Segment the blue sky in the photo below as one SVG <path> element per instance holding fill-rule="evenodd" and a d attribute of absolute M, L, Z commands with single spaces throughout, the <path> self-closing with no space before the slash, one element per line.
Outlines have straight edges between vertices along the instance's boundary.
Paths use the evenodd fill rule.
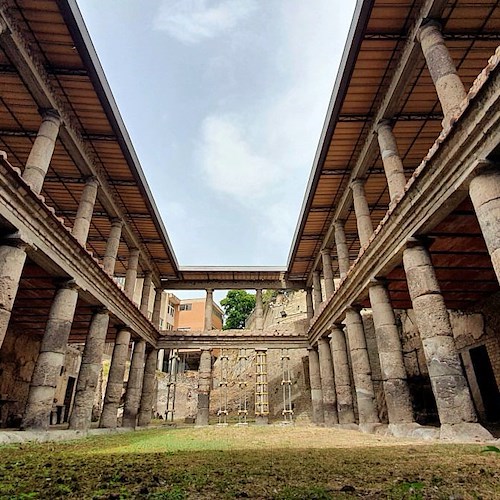
<path fill-rule="evenodd" d="M 77 0 L 86 24 L 163 219 L 180 265 L 285 265 L 354 7 L 355 0 L 122 0 Z"/>

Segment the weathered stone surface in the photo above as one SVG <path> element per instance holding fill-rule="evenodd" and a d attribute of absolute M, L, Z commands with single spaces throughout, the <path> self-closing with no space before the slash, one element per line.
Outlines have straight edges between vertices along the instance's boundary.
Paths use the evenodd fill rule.
<path fill-rule="evenodd" d="M 337 411 L 337 402 L 334 377 L 334 370 L 329 342 L 326 338 L 321 338 L 318 343 L 319 360 L 321 379 L 321 384 L 323 399 L 324 421 L 326 425 L 331 426 L 339 423 Z"/>
<path fill-rule="evenodd" d="M 125 294 L 131 299 L 133 299 L 137 278 L 137 273 L 140 251 L 134 247 L 129 250 L 129 255 L 125 280 L 124 289 Z"/>
<path fill-rule="evenodd" d="M 323 268 L 323 274 L 325 290 L 325 294 L 326 300 L 334 293 L 335 289 L 331 257 L 330 250 L 328 249 L 322 249 L 321 253 Z"/>
<path fill-rule="evenodd" d="M 116 259 L 119 247 L 121 236 L 122 229 L 123 225 L 123 221 L 116 219 L 112 221 L 110 232 L 107 240 L 105 254 L 103 260 L 103 268 L 108 274 L 113 275 L 115 269 Z"/>
<path fill-rule="evenodd" d="M 150 349 L 147 353 L 143 381 L 138 421 L 138 426 L 142 427 L 146 426 L 150 423 L 152 415 L 154 392 L 155 387 L 156 363 L 158 352 L 156 349 Z"/>
<path fill-rule="evenodd" d="M 487 442 L 493 440 L 493 435 L 481 425 L 477 423 L 459 423 L 457 424 L 442 424 L 440 430 L 440 439 L 444 441 L 461 442 Z"/>
<path fill-rule="evenodd" d="M 134 349 L 130 367 L 126 393 L 125 398 L 124 411 L 123 415 L 122 426 L 127 427 L 135 427 L 137 422 L 137 417 L 139 410 L 144 372 L 145 356 L 146 342 L 143 340 L 134 341 Z"/>
<path fill-rule="evenodd" d="M 209 425 L 209 412 L 210 394 L 212 382 L 212 378 L 211 374 L 212 368 L 212 358 L 210 350 L 202 350 L 199 367 L 198 396 L 198 406 L 196 420 L 196 425 L 200 426 Z"/>
<path fill-rule="evenodd" d="M 309 362 L 309 371 L 311 392 L 312 412 L 312 422 L 317 424 L 324 423 L 323 394 L 322 395 L 321 380 L 319 358 L 318 351 L 312 347 L 308 352 Z"/>
<path fill-rule="evenodd" d="M 316 272 L 313 272 L 313 296 L 314 310 L 317 311 L 321 305 L 322 301 L 322 297 L 321 284 L 320 274 L 318 271 L 314 271 Z"/>
<path fill-rule="evenodd" d="M 364 181 L 360 180 L 356 180 L 351 185 L 353 193 L 353 199 L 359 238 L 362 246 L 367 246 L 370 238 L 373 233 L 373 225 L 371 219 L 369 207 L 366 198 L 364 190 Z"/>
<path fill-rule="evenodd" d="M 122 395 L 125 369 L 125 365 L 128 357 L 130 338 L 130 331 L 127 329 L 121 329 L 118 333 L 116 337 L 108 378 L 103 408 L 99 424 L 101 428 L 117 428 L 117 414 L 120 401 Z"/>
<path fill-rule="evenodd" d="M 85 245 L 87 238 L 90 226 L 98 189 L 98 183 L 97 178 L 92 177 L 87 180 L 79 204 L 72 231 L 73 235 L 81 245 Z"/>
<path fill-rule="evenodd" d="M 452 336 L 452 331 L 448 312 L 441 294 L 429 294 L 412 299 L 415 312 L 415 316 L 419 332 L 422 339 L 440 336 Z"/>
<path fill-rule="evenodd" d="M 340 275 L 341 278 L 345 277 L 349 269 L 350 265 L 349 251 L 347 245 L 343 221 L 336 220 L 334 224 L 335 234 L 335 242 L 337 254 L 337 257 Z"/>

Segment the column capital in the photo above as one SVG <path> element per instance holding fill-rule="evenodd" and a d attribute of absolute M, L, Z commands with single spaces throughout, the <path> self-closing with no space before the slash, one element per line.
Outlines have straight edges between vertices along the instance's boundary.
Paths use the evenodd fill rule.
<path fill-rule="evenodd" d="M 364 308 L 360 305 L 354 303 L 347 306 L 346 306 L 345 310 L 346 312 L 351 311 L 358 313 L 360 313 L 360 311 Z"/>
<path fill-rule="evenodd" d="M 10 234 L 3 236 L 0 240 L 0 244 L 24 250 L 32 246 L 25 239 L 20 231 L 17 231 Z"/>
<path fill-rule="evenodd" d="M 78 285 L 74 279 L 65 279 L 67 280 L 59 281 L 57 287 L 58 289 L 79 290 L 80 286 Z"/>
<path fill-rule="evenodd" d="M 138 248 L 134 247 L 130 248 L 129 249 L 129 256 L 134 256 L 139 255 L 140 251 Z"/>
<path fill-rule="evenodd" d="M 104 306 L 100 305 L 102 306 L 97 306 L 93 308 L 92 309 L 92 313 L 95 314 L 104 314 L 109 315 L 110 313 L 109 309 L 105 306 Z"/>
<path fill-rule="evenodd" d="M 332 250 L 327 248 L 322 248 L 320 251 L 321 255 L 327 255 L 331 256 L 331 254 Z"/>
<path fill-rule="evenodd" d="M 98 187 L 100 186 L 100 183 L 97 177 L 95 176 L 88 176 L 84 178 L 86 186 L 87 185 L 92 185 Z"/>
<path fill-rule="evenodd" d="M 113 227 L 122 228 L 124 224 L 124 221 L 120 218 L 116 217 L 110 219 L 111 225 Z"/>
<path fill-rule="evenodd" d="M 307 350 L 310 351 L 317 351 L 317 345 L 315 346 L 312 345 L 308 347 Z"/>
<path fill-rule="evenodd" d="M 214 291 L 214 289 L 210 288 L 209 288 L 205 289 L 205 290 L 207 294 L 212 294 Z"/>
<path fill-rule="evenodd" d="M 352 190 L 364 187 L 365 181 L 366 180 L 362 179 L 358 178 L 359 179 L 353 179 L 355 180 L 351 181 L 350 186 Z"/>
<path fill-rule="evenodd" d="M 432 19 L 425 19 L 422 24 L 417 33 L 417 40 L 420 44 L 423 38 L 427 36 L 431 31 L 438 32 L 441 34 L 442 30 L 442 24 L 438 20 Z"/>
<path fill-rule="evenodd" d="M 423 236 L 413 236 L 415 237 L 411 237 L 406 240 L 404 248 L 412 248 L 420 246 L 427 248 L 431 245 L 432 241 L 430 238 Z"/>
<path fill-rule="evenodd" d="M 391 131 L 392 133 L 393 125 L 393 121 L 389 119 L 384 118 L 378 122 L 375 128 L 375 132 L 379 135 L 379 131 L 383 129 L 387 129 Z"/>
<path fill-rule="evenodd" d="M 368 286 L 370 287 L 380 285 L 385 286 L 388 284 L 388 280 L 385 278 L 371 278 L 369 281 Z"/>
<path fill-rule="evenodd" d="M 50 108 L 40 108 L 39 111 L 43 121 L 50 121 L 54 123 L 55 125 L 60 126 L 62 123 L 62 119 L 59 113 L 56 109 Z"/>

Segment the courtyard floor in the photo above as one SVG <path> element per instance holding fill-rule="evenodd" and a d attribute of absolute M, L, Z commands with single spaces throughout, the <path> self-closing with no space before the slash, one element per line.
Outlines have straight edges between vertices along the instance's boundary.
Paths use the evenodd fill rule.
<path fill-rule="evenodd" d="M 305 426 L 284 427 L 274 425 L 265 427 L 230 427 L 182 428 L 167 427 L 116 435 L 92 437 L 74 442 L 9 445 L 0 447 L 0 499 L 54 498 L 136 499 L 213 499 L 246 498 L 271 499 L 387 498 L 394 499 L 500 499 L 500 453 L 487 452 L 482 445 L 431 444 L 364 434 L 358 432 Z"/>

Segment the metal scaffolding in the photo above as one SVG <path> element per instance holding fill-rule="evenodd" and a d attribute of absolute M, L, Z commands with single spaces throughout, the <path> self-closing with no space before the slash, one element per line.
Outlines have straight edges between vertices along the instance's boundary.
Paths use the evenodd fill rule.
<path fill-rule="evenodd" d="M 281 349 L 282 371 L 282 383 L 281 381 L 283 396 L 283 409 L 282 413 L 283 417 L 283 423 L 288 424 L 293 424 L 292 393 L 292 386 L 290 364 L 290 357 L 288 349 Z"/>
<path fill-rule="evenodd" d="M 167 393 L 167 401 L 165 417 L 166 415 L 166 421 L 174 421 L 176 391 L 176 388 L 178 371 L 180 358 L 178 353 L 178 349 L 171 349 L 169 356 L 168 370 Z"/>
<path fill-rule="evenodd" d="M 220 359 L 220 384 L 219 382 L 220 390 L 220 401 L 218 413 L 218 425 L 227 425 L 228 409 L 228 366 L 229 356 L 226 354 L 224 349 L 222 349 Z"/>

